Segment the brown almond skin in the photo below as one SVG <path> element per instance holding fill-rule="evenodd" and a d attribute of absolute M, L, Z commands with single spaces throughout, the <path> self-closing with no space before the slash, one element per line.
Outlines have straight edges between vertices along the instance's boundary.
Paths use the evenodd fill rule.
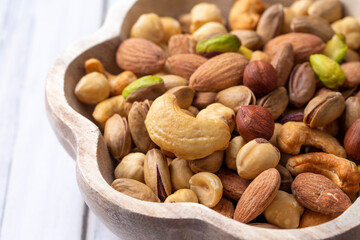
<path fill-rule="evenodd" d="M 234 214 L 234 206 L 232 202 L 226 198 L 224 197 L 222 197 L 218 204 L 216 206 L 211 208 L 213 210 L 225 216 L 226 217 L 233 218 Z"/>
<path fill-rule="evenodd" d="M 214 92 L 195 92 L 195 97 L 194 95 L 193 103 L 192 104 L 196 107 L 200 109 L 206 108 L 209 105 L 215 102 L 216 94 L 218 93 Z"/>
<path fill-rule="evenodd" d="M 196 42 L 193 38 L 188 35 L 182 34 L 176 34 L 178 35 L 173 35 L 169 40 L 168 47 L 169 45 L 169 52 L 170 56 L 172 56 L 178 54 L 192 54 L 196 52 Z"/>
<path fill-rule="evenodd" d="M 236 121 L 237 129 L 240 134 L 246 141 L 250 141 L 256 138 L 263 138 L 268 140 L 272 137 L 274 130 L 274 122 L 273 117 L 269 110 L 263 107 L 255 105 L 251 105 L 247 106 L 241 106 L 237 112 Z"/>
<path fill-rule="evenodd" d="M 274 4 L 265 10 L 260 19 L 257 26 L 256 32 L 261 36 L 263 43 L 266 43 L 279 34 L 284 21 L 284 14 L 283 5 L 279 4 Z"/>
<path fill-rule="evenodd" d="M 310 210 L 324 214 L 340 214 L 344 212 L 347 208 L 351 206 L 351 201 L 349 197 L 337 186 L 329 179 L 322 175 L 306 172 L 298 175 L 293 182 L 291 188 L 294 195 L 297 201 L 302 205 Z"/>
<path fill-rule="evenodd" d="M 136 38 L 131 38 L 122 42 L 119 47 L 116 54 L 116 60 L 117 64 L 121 69 L 125 70 L 130 71 L 138 75 L 147 75 L 154 74 L 158 72 L 162 69 L 165 64 L 166 58 L 164 51 L 158 46 L 150 41 L 144 39 Z"/>
<path fill-rule="evenodd" d="M 232 171 L 227 169 L 221 169 L 221 170 L 216 173 L 216 174 L 220 179 L 223 185 L 223 195 L 232 200 L 237 201 L 239 200 L 246 189 L 250 183 L 250 181 L 242 178 L 239 175 Z"/>
<path fill-rule="evenodd" d="M 346 76 L 346 80 L 344 84 L 344 87 L 348 87 L 349 88 L 358 86 L 360 83 L 360 62 L 346 62 L 348 63 L 343 63 L 341 66 L 342 70 L 344 71 Z"/>
<path fill-rule="evenodd" d="M 331 38 L 335 33 L 328 22 L 324 19 L 319 17 L 313 16 L 303 16 L 294 19 L 291 24 L 291 28 L 293 32 L 301 32 L 306 33 L 313 34 L 319 37 L 325 42 L 329 41 Z"/>
<path fill-rule="evenodd" d="M 259 60 L 255 61 L 251 61 L 246 67 L 244 73 L 244 85 L 251 89 L 255 95 L 261 95 L 266 94 L 270 92 L 276 88 L 278 79 L 277 73 L 273 66 L 269 63 L 263 60 Z"/>
<path fill-rule="evenodd" d="M 240 84 L 242 81 L 245 68 L 248 63 L 248 60 L 240 54 L 236 53 L 224 53 L 212 58 L 199 67 L 193 74 L 190 78 L 190 86 L 194 88 L 197 91 L 203 91 L 216 92 L 226 88 Z"/>
<path fill-rule="evenodd" d="M 344 143 L 345 149 L 349 157 L 354 160 L 358 163 L 360 163 L 360 119 L 357 119 L 351 126 L 346 133 L 344 140 Z"/>
<path fill-rule="evenodd" d="M 282 46 L 289 43 L 292 44 L 293 49 L 295 58 L 295 63 L 301 63 L 309 60 L 310 55 L 314 54 L 319 53 L 325 48 L 325 44 L 322 39 L 314 35 L 306 33 L 287 33 L 289 34 L 284 34 L 276 37 L 271 40 L 266 44 L 264 48 L 264 52 L 268 54 L 272 58 L 279 50 Z"/>
<path fill-rule="evenodd" d="M 259 175 L 253 180 L 243 194 L 238 203 L 235 209 L 234 216 L 235 220 L 243 223 L 247 223 L 251 221 L 261 214 L 270 204 L 275 197 L 278 191 L 280 184 L 281 180 L 279 172 L 274 168 L 270 168 Z"/>
<path fill-rule="evenodd" d="M 186 79 L 189 80 L 192 74 L 203 64 L 207 61 L 207 59 L 201 56 L 194 54 L 176 54 L 168 59 L 168 62 L 173 73 Z"/>

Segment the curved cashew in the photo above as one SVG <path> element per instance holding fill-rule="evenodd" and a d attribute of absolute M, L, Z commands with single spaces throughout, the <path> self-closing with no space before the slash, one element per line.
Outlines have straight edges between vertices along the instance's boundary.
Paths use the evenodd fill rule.
<path fill-rule="evenodd" d="M 164 94 L 156 99 L 151 106 L 146 118 L 145 123 L 150 137 L 154 143 L 161 147 L 161 149 L 174 153 L 178 157 L 187 160 L 192 160 L 205 157 L 216 151 L 223 150 L 226 148 L 231 137 L 228 125 L 222 121 L 217 119 L 198 119 L 184 113 L 178 105 L 175 96 L 171 94 Z"/>

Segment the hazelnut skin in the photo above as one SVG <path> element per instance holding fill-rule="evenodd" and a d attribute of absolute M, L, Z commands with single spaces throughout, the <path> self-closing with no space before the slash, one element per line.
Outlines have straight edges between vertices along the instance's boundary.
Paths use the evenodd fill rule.
<path fill-rule="evenodd" d="M 350 158 L 360 164 L 360 119 L 357 119 L 351 126 L 346 133 L 344 140 L 344 146 L 347 154 Z"/>

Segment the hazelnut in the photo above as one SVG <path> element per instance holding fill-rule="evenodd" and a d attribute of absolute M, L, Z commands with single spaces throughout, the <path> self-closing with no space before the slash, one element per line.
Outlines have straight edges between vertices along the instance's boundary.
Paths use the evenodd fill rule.
<path fill-rule="evenodd" d="M 256 61 L 251 61 L 246 67 L 244 73 L 244 80 L 243 78 L 244 85 L 251 89 L 256 95 L 261 95 L 266 94 L 270 92 L 276 88 L 277 84 L 277 73 L 273 66 L 270 63 L 263 60 Z"/>
<path fill-rule="evenodd" d="M 236 118 L 237 129 L 240 134 L 246 141 L 250 141 L 256 138 L 263 138 L 269 140 L 273 136 L 274 128 L 274 121 L 272 115 L 269 110 L 263 107 L 255 105 L 251 105 L 247 106 L 241 106 L 238 111 Z"/>
<path fill-rule="evenodd" d="M 350 158 L 358 162 L 360 162 L 360 150 L 359 152 L 360 146 L 360 119 L 357 119 L 351 126 L 346 133 L 344 140 L 344 144 L 346 151 L 346 152 Z"/>
<path fill-rule="evenodd" d="M 157 14 L 153 13 L 147 13 L 149 14 L 144 14 L 140 16 L 136 22 L 132 27 L 130 35 L 131 35 L 131 38 L 142 38 L 146 39 L 155 43 L 158 43 L 163 39 L 164 33 L 163 27 L 160 18 Z"/>
<path fill-rule="evenodd" d="M 205 24 L 209 22 L 218 22 L 222 24 L 223 23 L 223 19 L 221 15 L 221 11 L 217 5 L 208 3 L 199 3 L 192 8 L 191 13 L 191 22 L 190 31 L 193 33 L 198 29 Z"/>
<path fill-rule="evenodd" d="M 174 35 L 182 33 L 181 32 L 181 27 L 179 22 L 175 19 L 171 17 L 161 17 L 160 20 L 162 24 L 164 33 L 162 41 L 165 43 L 168 43 L 169 39 Z"/>

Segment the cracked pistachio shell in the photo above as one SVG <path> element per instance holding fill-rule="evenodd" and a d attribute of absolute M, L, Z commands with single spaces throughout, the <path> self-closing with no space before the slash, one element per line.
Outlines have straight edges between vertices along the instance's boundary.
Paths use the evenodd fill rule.
<path fill-rule="evenodd" d="M 217 36 L 199 41 L 196 46 L 196 51 L 200 54 L 206 57 L 212 57 L 219 54 L 226 52 L 236 52 L 240 49 L 241 44 L 240 40 L 234 35 L 230 35 L 226 34 L 226 35 Z"/>
<path fill-rule="evenodd" d="M 346 76 L 345 75 L 344 71 L 343 71 L 338 63 L 326 56 L 321 54 L 315 54 L 310 56 L 310 63 L 312 68 L 319 78 L 324 85 L 329 88 L 333 89 L 338 87 L 342 85 L 345 81 Z"/>
<path fill-rule="evenodd" d="M 312 128 L 324 126 L 332 122 L 339 117 L 343 113 L 345 106 L 345 102 L 344 98 L 340 92 L 330 92 L 318 96 L 313 98 L 308 104 L 304 110 L 304 118 L 303 122 Z"/>
<path fill-rule="evenodd" d="M 268 109 L 272 115 L 274 120 L 278 118 L 281 114 L 283 114 L 289 102 L 289 98 L 285 87 L 279 87 L 265 96 L 258 100 L 257 106 L 258 105 L 264 107 Z"/>
<path fill-rule="evenodd" d="M 163 82 L 162 78 L 161 78 L 157 76 L 146 76 L 141 78 L 140 78 L 131 83 L 123 90 L 122 95 L 126 100 L 128 102 L 141 101 L 147 99 L 152 100 L 161 95 L 165 90 L 164 82 Z"/>
<path fill-rule="evenodd" d="M 221 91 L 216 94 L 215 101 L 224 105 L 234 110 L 235 114 L 241 106 L 256 104 L 256 99 L 254 94 L 248 87 L 244 86 L 232 86 L 234 87 L 227 88 Z"/>
<path fill-rule="evenodd" d="M 146 185 L 150 187 L 150 188 L 159 198 L 163 202 L 171 193 L 171 184 L 170 173 L 167 161 L 164 155 L 160 150 L 156 149 L 152 149 L 147 152 L 145 159 L 144 166 L 144 177 Z"/>
<path fill-rule="evenodd" d="M 126 118 L 122 117 L 117 114 L 115 114 L 107 120 L 105 124 L 104 135 L 104 139 L 106 144 L 110 150 L 112 154 L 115 159 L 119 159 L 128 154 L 131 150 L 132 143 L 129 129 L 128 124 Z"/>
<path fill-rule="evenodd" d="M 159 199 L 148 186 L 136 180 L 132 179 L 123 178 L 119 178 L 119 179 L 114 180 L 111 186 L 117 191 L 134 198 L 145 201 L 156 202 L 160 202 Z"/>
<path fill-rule="evenodd" d="M 155 145 L 150 138 L 147 131 L 145 124 L 145 119 L 150 107 L 150 104 L 148 100 L 143 101 L 145 102 L 134 102 L 129 112 L 128 119 L 130 132 L 133 140 L 136 146 L 141 152 L 145 153 L 149 150 L 155 146 Z"/>
<path fill-rule="evenodd" d="M 347 48 L 344 35 L 340 33 L 336 33 L 338 34 L 333 35 L 332 39 L 327 42 L 326 45 L 325 49 L 323 50 L 323 54 L 328 57 L 339 63 L 341 63 L 347 52 Z"/>

